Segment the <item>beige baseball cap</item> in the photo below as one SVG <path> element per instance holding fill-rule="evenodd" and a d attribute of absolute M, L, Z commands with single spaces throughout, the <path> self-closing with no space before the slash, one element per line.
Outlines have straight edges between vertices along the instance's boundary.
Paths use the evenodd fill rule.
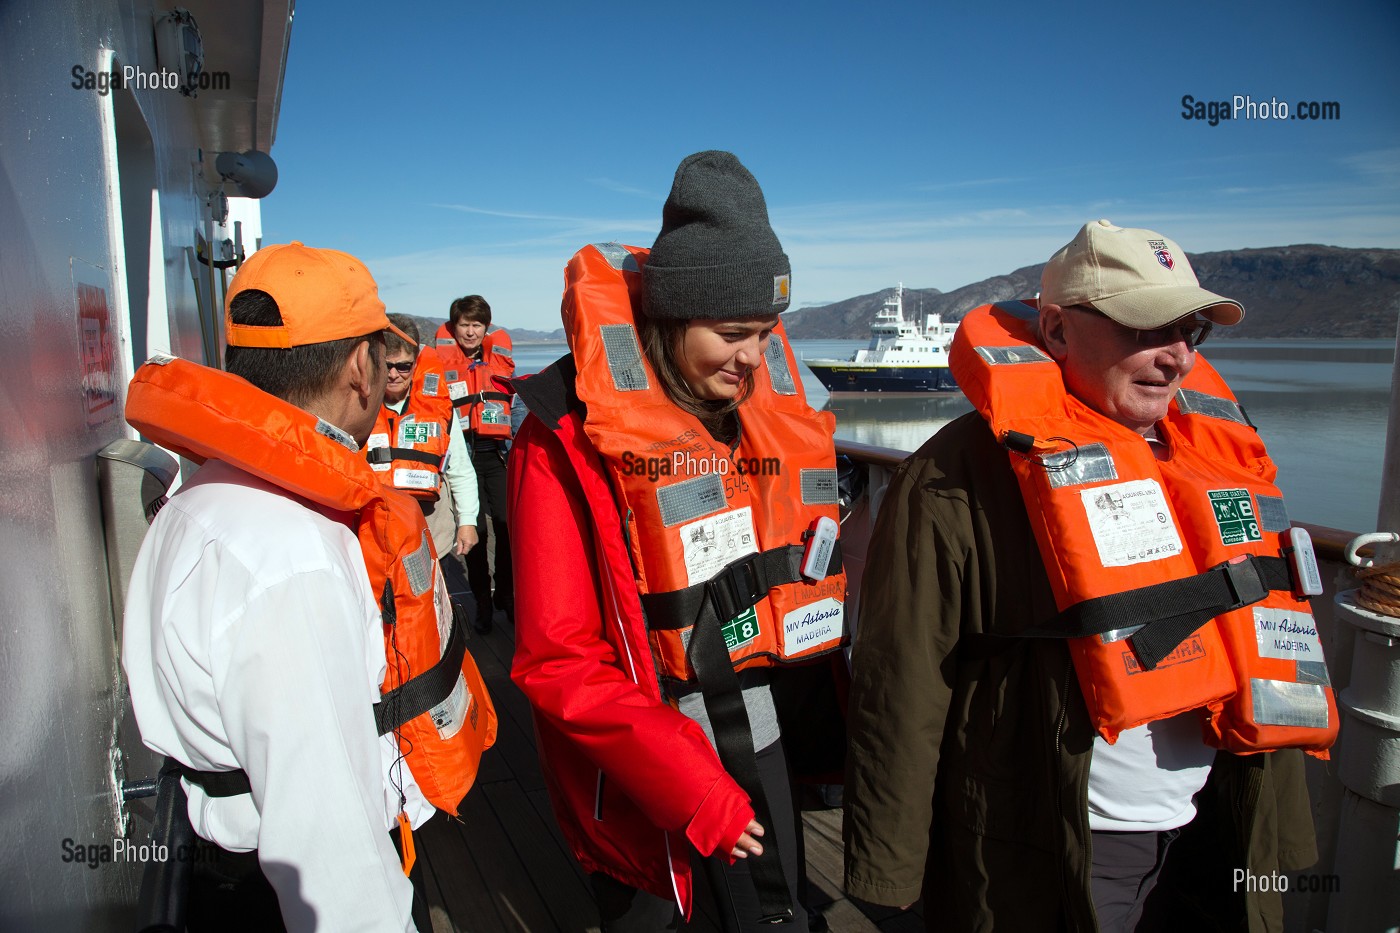
<path fill-rule="evenodd" d="M 1163 327 L 1194 312 L 1219 325 L 1234 325 L 1244 317 L 1243 305 L 1202 288 L 1186 256 L 1175 242 L 1151 230 L 1119 227 L 1105 219 L 1086 224 L 1072 241 L 1058 251 L 1045 265 L 1041 280 L 1040 303 L 1063 306 L 1089 305 L 1126 327 L 1147 330 Z"/>

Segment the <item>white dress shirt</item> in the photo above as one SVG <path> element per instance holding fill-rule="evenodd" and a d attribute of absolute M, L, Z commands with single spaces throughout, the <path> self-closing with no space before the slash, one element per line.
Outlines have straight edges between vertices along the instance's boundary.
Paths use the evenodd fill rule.
<path fill-rule="evenodd" d="M 125 616 L 122 651 L 133 707 L 146 746 L 200 770 L 246 770 L 253 794 L 214 799 L 187 783 L 190 819 L 198 835 L 236 852 L 256 848 L 290 931 L 412 931 L 411 888 L 387 833 L 402 808 L 416 827 L 434 813 L 401 761 L 393 736 L 378 737 L 371 712 L 386 670 L 381 618 L 349 516 L 313 505 L 221 461 L 208 461 L 163 508 L 148 532 L 135 566 Z"/>

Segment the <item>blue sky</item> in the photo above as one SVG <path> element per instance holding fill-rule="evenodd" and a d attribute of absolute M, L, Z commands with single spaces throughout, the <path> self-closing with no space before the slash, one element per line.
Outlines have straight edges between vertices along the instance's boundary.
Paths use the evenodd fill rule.
<path fill-rule="evenodd" d="M 302 0 L 297 4 L 274 156 L 281 172 L 278 187 L 263 203 L 264 242 L 296 240 L 350 251 L 368 262 L 392 311 L 443 317 L 453 297 L 484 294 L 500 325 L 557 328 L 563 266 L 578 247 L 608 239 L 649 246 L 677 163 L 690 152 L 717 147 L 737 153 L 763 186 L 775 230 L 792 260 L 794 307 L 838 300 L 892 286 L 953 288 L 1045 259 L 1091 218 L 1157 229 L 1192 252 L 1303 243 L 1400 248 L 1400 5 L 1391 0 L 1144 4 L 729 1 L 649 5 L 420 3 L 391 8 L 381 2 Z M 1337 101 L 1339 121 L 1183 120 L 1182 96 L 1208 101 Z"/>

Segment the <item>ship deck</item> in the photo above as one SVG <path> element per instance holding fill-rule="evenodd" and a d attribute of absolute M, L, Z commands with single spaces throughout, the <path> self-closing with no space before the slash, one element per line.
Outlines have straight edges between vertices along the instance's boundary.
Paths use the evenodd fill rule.
<path fill-rule="evenodd" d="M 466 862 L 435 865 L 432 880 L 459 916 L 459 930 L 484 933 L 507 931 L 583 933 L 600 929 L 586 876 L 572 858 L 555 824 L 537 758 L 529 704 L 507 675 L 514 646 L 514 628 L 498 613 L 493 632 L 484 636 L 473 632 L 469 644 L 494 699 L 499 721 L 497 744 L 484 758 L 477 783 L 465 801 L 458 829 L 466 839 Z M 824 917 L 830 930 L 845 933 L 911 933 L 925 929 L 920 904 L 906 912 L 847 900 L 842 888 L 841 810 L 824 807 L 815 791 L 802 794 L 809 906 Z M 705 886 L 697 883 L 697 900 L 691 921 L 679 929 L 701 933 L 720 930 Z M 435 933 L 453 929 L 435 921 Z"/>

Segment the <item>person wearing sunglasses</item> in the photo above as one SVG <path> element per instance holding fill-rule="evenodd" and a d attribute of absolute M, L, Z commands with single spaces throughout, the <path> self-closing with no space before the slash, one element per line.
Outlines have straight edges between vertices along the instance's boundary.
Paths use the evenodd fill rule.
<path fill-rule="evenodd" d="M 383 483 L 413 495 L 424 512 L 444 573 L 455 588 L 464 577 L 462 558 L 477 542 L 478 491 L 476 474 L 449 394 L 447 380 L 432 351 L 411 345 L 391 331 L 386 334 L 385 352 L 387 379 L 383 404 L 364 452 Z M 415 341 L 420 340 L 418 326 L 410 315 L 390 314 L 390 321 Z"/>
<path fill-rule="evenodd" d="M 852 663 L 845 815 L 847 894 L 901 908 L 923 896 L 929 929 L 1124 932 L 1136 930 L 1283 929 L 1281 896 L 1234 879 L 1304 868 L 1317 857 L 1300 750 L 1318 745 L 1262 743 L 1251 749 L 1217 733 L 1243 678 L 1220 631 L 1228 623 L 1253 647 L 1256 624 L 1252 606 L 1214 606 L 1160 658 L 1134 640 L 1137 630 L 1181 611 L 1164 597 L 1115 603 L 1110 626 L 1091 635 L 1055 624 L 1093 597 L 1138 594 L 1149 579 L 1177 586 L 1222 570 L 1227 546 L 1274 552 L 1288 520 L 1256 430 L 1197 350 L 1213 329 L 1242 319 L 1242 305 L 1201 287 L 1182 249 L 1159 233 L 1099 221 L 1088 224 L 1043 267 L 1039 299 L 982 306 L 964 315 L 949 356 L 954 376 L 976 410 L 950 423 L 900 466 L 885 492 L 866 558 Z M 1286 683 L 1284 720 L 1312 719 L 1289 705 L 1306 693 L 1326 703 L 1321 685 Z M 1269 592 L 1306 615 L 1306 605 L 1270 582 Z M 1241 514 L 1238 536 L 1227 518 Z"/>

